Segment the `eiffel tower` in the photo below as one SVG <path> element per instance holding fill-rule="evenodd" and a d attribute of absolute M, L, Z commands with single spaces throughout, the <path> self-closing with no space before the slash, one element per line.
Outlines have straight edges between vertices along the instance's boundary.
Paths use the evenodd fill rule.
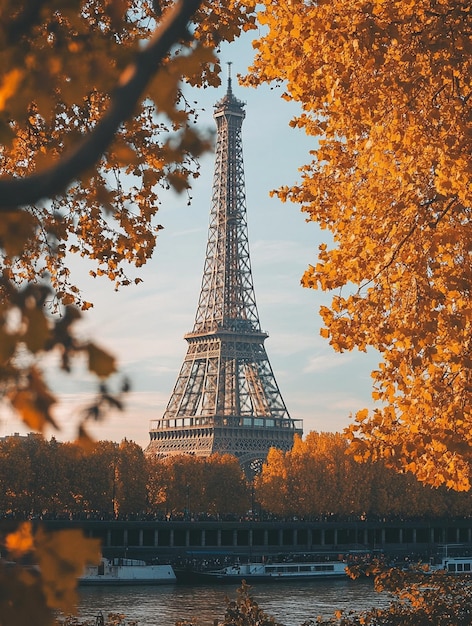
<path fill-rule="evenodd" d="M 214 116 L 217 127 L 216 154 L 208 238 L 201 290 L 193 330 L 185 336 L 188 350 L 163 417 L 150 423 L 150 441 L 145 454 L 163 457 L 180 454 L 208 456 L 214 453 L 229 453 L 236 456 L 248 477 L 258 471 L 270 448 L 275 447 L 285 451 L 291 449 L 295 433 L 302 435 L 302 421 L 290 418 L 274 376 L 264 345 L 267 334 L 261 330 L 253 285 L 248 242 L 241 130 L 245 115 L 244 104 L 233 96 L 230 70 L 226 95 L 215 105 Z"/>

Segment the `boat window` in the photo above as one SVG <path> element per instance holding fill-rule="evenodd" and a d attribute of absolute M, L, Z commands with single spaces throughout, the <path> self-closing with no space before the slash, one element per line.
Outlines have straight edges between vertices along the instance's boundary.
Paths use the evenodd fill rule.
<path fill-rule="evenodd" d="M 449 572 L 453 572 L 457 571 L 455 569 L 455 564 L 451 563 L 450 562 L 447 566 L 448 573 Z"/>
<path fill-rule="evenodd" d="M 469 563 L 464 563 L 464 571 L 470 572 L 471 570 L 471 564 Z"/>
<path fill-rule="evenodd" d="M 462 572 L 463 570 L 463 565 L 462 563 L 458 563 L 457 566 L 457 570 L 458 572 Z"/>

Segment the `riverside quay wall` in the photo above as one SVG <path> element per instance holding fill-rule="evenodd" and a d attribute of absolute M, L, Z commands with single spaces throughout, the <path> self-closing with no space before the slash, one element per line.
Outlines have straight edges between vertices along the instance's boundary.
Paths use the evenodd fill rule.
<path fill-rule="evenodd" d="M 438 553 L 444 545 L 460 544 L 463 550 L 472 550 L 472 518 L 454 520 L 388 521 L 179 521 L 63 520 L 44 520 L 40 522 L 48 529 L 81 528 L 86 536 L 101 539 L 104 557 L 126 556 L 133 558 L 172 560 L 183 558 L 200 558 L 224 556 L 254 557 L 296 553 L 319 553 L 333 551 L 341 553 L 353 550 L 427 556 Z"/>

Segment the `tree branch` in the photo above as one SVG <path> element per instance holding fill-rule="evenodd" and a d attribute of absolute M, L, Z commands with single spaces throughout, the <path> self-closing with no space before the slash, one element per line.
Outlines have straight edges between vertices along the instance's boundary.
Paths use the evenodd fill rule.
<path fill-rule="evenodd" d="M 31 204 L 43 199 L 50 198 L 65 190 L 70 182 L 96 163 L 113 140 L 121 124 L 130 117 L 146 86 L 173 45 L 186 35 L 188 22 L 200 6 L 202 0 L 180 0 L 165 13 L 162 22 L 145 48 L 137 54 L 134 63 L 128 66 L 122 74 L 119 83 L 111 98 L 110 108 L 91 133 L 84 138 L 77 146 L 67 153 L 52 167 L 23 178 L 0 179 L 0 212 L 16 210 L 22 205 Z"/>

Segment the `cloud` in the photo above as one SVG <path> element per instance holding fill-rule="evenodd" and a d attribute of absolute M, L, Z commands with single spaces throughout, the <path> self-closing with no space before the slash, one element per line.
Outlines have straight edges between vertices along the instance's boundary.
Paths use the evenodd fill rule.
<path fill-rule="evenodd" d="M 332 352 L 309 357 L 307 363 L 302 369 L 303 373 L 311 373 L 322 372 L 343 366 L 346 366 L 353 362 L 354 356 L 352 353 L 345 353 L 341 354 Z"/>

